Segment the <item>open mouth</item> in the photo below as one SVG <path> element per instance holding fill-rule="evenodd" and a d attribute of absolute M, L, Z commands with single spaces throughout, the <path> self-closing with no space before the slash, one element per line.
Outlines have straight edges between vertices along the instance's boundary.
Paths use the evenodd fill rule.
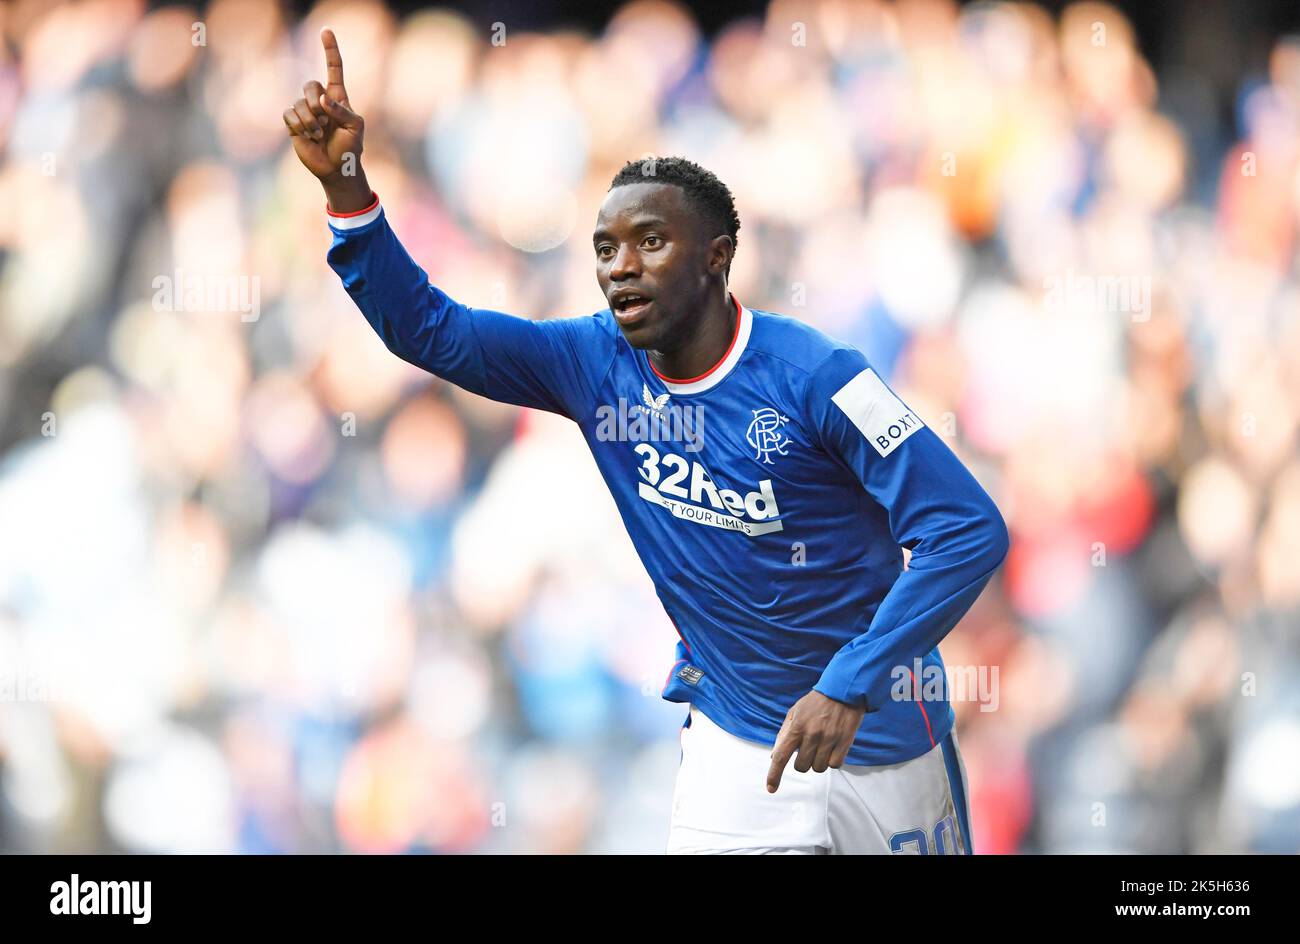
<path fill-rule="evenodd" d="M 630 293 L 617 297 L 612 304 L 612 309 L 618 321 L 624 324 L 629 324 L 639 320 L 645 313 L 652 303 L 650 299 L 641 295 Z"/>

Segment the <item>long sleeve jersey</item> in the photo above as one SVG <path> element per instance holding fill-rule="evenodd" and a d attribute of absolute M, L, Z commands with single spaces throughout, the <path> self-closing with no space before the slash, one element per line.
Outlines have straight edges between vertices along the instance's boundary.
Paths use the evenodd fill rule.
<path fill-rule="evenodd" d="M 328 216 L 333 237 L 327 258 L 349 295 L 393 354 L 459 386 L 491 399 L 561 414 L 577 423 L 680 640 L 661 697 L 695 704 L 719 726 L 740 738 L 772 746 L 790 707 L 811 690 L 866 710 L 846 763 L 894 764 L 924 754 L 945 737 L 954 722 L 938 644 L 971 606 L 1007 553 L 1008 533 L 994 502 L 944 442 L 884 382 L 861 352 L 796 319 L 731 302 L 736 308 L 734 337 L 724 357 L 706 374 L 680 383 L 660 376 L 643 351 L 629 346 L 608 307 L 588 316 L 537 321 L 461 304 L 436 287 L 400 244 L 377 199 L 366 212 Z"/>

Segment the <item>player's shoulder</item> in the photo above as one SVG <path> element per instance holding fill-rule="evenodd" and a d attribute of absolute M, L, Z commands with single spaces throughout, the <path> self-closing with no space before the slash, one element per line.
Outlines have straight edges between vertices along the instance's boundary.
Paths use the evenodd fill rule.
<path fill-rule="evenodd" d="M 810 384 L 852 375 L 868 367 L 867 359 L 855 346 L 834 337 L 795 317 L 765 310 L 751 309 L 753 319 L 749 347 L 775 361 L 784 362 L 795 380 Z"/>
<path fill-rule="evenodd" d="M 622 337 L 621 332 L 610 308 L 606 307 L 591 314 L 574 319 L 575 322 L 581 322 L 584 329 L 594 335 L 613 340 Z"/>
<path fill-rule="evenodd" d="M 551 330 L 562 330 L 577 342 L 604 346 L 616 340 L 621 335 L 611 311 L 607 308 L 589 314 L 557 317 L 541 321 Z"/>

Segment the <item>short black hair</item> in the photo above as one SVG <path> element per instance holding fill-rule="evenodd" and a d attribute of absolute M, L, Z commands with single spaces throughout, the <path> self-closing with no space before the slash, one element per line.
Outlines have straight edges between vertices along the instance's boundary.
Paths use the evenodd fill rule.
<path fill-rule="evenodd" d="M 689 201 L 706 222 L 709 230 L 719 235 L 729 235 L 733 244 L 733 256 L 738 243 L 739 219 L 732 194 L 728 187 L 712 172 L 685 158 L 675 157 L 650 157 L 627 162 L 613 178 L 609 190 L 624 185 L 642 183 L 657 183 L 675 185 L 684 191 Z"/>

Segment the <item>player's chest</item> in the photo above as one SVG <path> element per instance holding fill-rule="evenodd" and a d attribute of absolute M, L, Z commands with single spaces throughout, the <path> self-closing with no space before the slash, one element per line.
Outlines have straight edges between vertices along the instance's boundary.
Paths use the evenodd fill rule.
<path fill-rule="evenodd" d="M 781 530 L 785 511 L 796 507 L 802 496 L 827 478 L 826 455 L 811 443 L 791 399 L 735 376 L 707 395 L 675 396 L 661 384 L 652 384 L 637 371 L 612 371 L 592 412 L 581 426 L 599 466 L 616 497 L 634 501 L 646 514 L 668 514 L 675 519 L 756 535 Z"/>

